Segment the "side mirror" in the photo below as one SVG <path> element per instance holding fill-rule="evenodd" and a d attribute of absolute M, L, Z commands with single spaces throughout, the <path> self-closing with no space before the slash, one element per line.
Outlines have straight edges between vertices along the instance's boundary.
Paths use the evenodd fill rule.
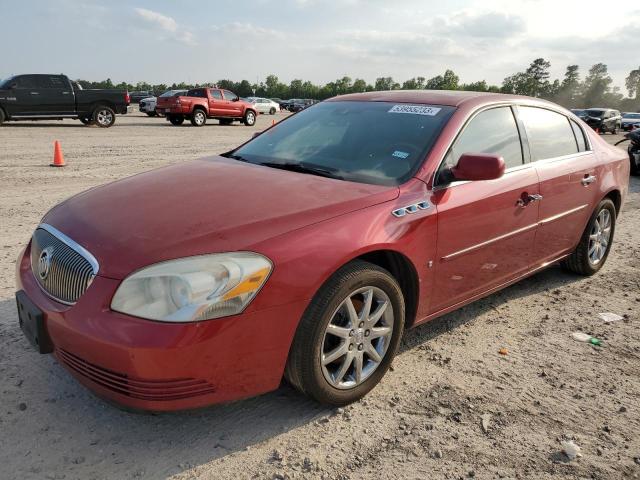
<path fill-rule="evenodd" d="M 505 166 L 504 160 L 501 156 L 489 154 L 483 154 L 465 153 L 460 157 L 457 165 L 450 170 L 456 180 L 476 181 L 483 180 L 490 180 L 499 178 L 504 174 Z"/>

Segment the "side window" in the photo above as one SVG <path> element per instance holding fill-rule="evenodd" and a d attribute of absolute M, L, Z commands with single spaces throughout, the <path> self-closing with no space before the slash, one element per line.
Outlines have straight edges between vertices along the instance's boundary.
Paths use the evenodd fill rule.
<path fill-rule="evenodd" d="M 66 83 L 63 78 L 64 77 L 47 75 L 43 75 L 39 77 L 39 82 L 40 88 L 53 89 L 62 89 L 66 88 Z"/>
<path fill-rule="evenodd" d="M 224 96 L 225 100 L 232 101 L 238 98 L 238 96 L 232 92 L 228 91 L 229 90 L 224 90 Z"/>
<path fill-rule="evenodd" d="M 587 150 L 586 139 L 583 131 L 581 127 L 575 122 L 572 119 L 570 122 L 575 136 L 578 148 L 578 151 L 583 152 Z"/>
<path fill-rule="evenodd" d="M 438 174 L 439 178 L 442 172 L 456 166 L 460 157 L 466 153 L 487 153 L 500 155 L 504 159 L 506 168 L 519 166 L 523 164 L 523 156 L 519 132 L 512 111 L 510 107 L 499 107 L 484 111 L 475 116 L 466 126 L 455 142 L 446 156 Z"/>
<path fill-rule="evenodd" d="M 204 89 L 193 89 L 188 91 L 186 96 L 195 97 L 206 98 L 206 94 Z"/>
<path fill-rule="evenodd" d="M 211 93 L 211 97 L 217 100 L 221 100 L 222 99 L 222 95 L 220 91 L 221 90 L 211 90 L 210 93 Z"/>
<path fill-rule="evenodd" d="M 573 154 L 578 153 L 578 147 L 574 133 L 567 117 L 561 114 L 546 109 L 535 107 L 525 107 L 521 106 L 518 111 L 526 129 L 531 151 L 533 161 Z"/>
<path fill-rule="evenodd" d="M 36 89 L 40 87 L 38 83 L 38 75 L 22 75 L 16 79 L 17 88 L 32 89 Z"/>

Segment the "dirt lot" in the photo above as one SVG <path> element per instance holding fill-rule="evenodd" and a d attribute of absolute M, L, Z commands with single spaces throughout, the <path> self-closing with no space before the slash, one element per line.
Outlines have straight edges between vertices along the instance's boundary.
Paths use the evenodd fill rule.
<path fill-rule="evenodd" d="M 408 333 L 393 369 L 366 399 L 345 409 L 329 410 L 303 398 L 286 386 L 256 399 L 185 413 L 150 415 L 126 413 L 92 396 L 50 357 L 34 353 L 18 328 L 13 296 L 15 259 L 45 212 L 66 197 L 93 186 L 156 167 L 219 152 L 242 142 L 274 119 L 263 115 L 256 127 L 207 125 L 203 128 L 169 126 L 165 121 L 136 114 L 118 118 L 117 124 L 109 130 L 86 127 L 74 121 L 12 124 L 0 127 L 0 479 L 253 478 L 402 479 L 447 478 L 640 478 L 640 181 L 634 178 L 608 263 L 598 275 L 587 280 L 552 268 L 508 289 Z M 61 140 L 68 168 L 50 169 L 53 139 Z M 560 451 L 564 439 L 573 439 L 582 449 L 582 457 L 570 463 Z M 578 329 L 604 339 L 603 348 L 575 342 L 570 334 Z M 615 312 L 627 318 L 607 325 L 596 316 L 600 312 Z M 497 353 L 502 347 L 509 349 L 505 357 Z"/>

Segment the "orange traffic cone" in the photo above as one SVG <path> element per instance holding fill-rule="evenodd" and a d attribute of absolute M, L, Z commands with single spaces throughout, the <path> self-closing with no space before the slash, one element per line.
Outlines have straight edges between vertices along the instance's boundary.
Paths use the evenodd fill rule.
<path fill-rule="evenodd" d="M 54 143 L 54 156 L 53 163 L 50 164 L 50 166 L 55 167 L 62 167 L 66 166 L 66 165 L 61 148 L 60 143 L 57 139 Z"/>
<path fill-rule="evenodd" d="M 273 118 L 272 122 L 272 126 L 276 125 L 275 124 L 275 120 Z"/>

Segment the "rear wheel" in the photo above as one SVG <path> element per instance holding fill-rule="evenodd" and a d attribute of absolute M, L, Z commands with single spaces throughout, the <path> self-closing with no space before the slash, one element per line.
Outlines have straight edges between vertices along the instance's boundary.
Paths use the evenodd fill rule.
<path fill-rule="evenodd" d="M 4 122 L 5 118 L 4 112 L 1 108 L 0 111 L 0 124 L 1 126 Z"/>
<path fill-rule="evenodd" d="M 191 123 L 193 126 L 200 127 L 205 125 L 207 117 L 206 118 L 206 114 L 203 109 L 198 108 L 193 111 L 191 118 Z"/>
<path fill-rule="evenodd" d="M 594 274 L 602 268 L 609 254 L 615 231 L 616 213 L 615 205 L 608 197 L 601 201 L 591 217 L 576 249 L 571 255 L 562 262 L 563 267 L 575 273 L 582 275 L 589 276 Z"/>
<path fill-rule="evenodd" d="M 276 111 L 275 107 L 271 107 L 270 112 L 269 110 L 270 115 L 274 115 L 276 112 Z"/>
<path fill-rule="evenodd" d="M 108 128 L 112 126 L 115 122 L 115 114 L 114 110 L 107 106 L 101 105 L 94 110 L 92 118 L 92 122 L 102 128 Z"/>
<path fill-rule="evenodd" d="M 170 115 L 169 118 L 170 123 L 175 126 L 179 126 L 183 124 L 184 120 L 184 116 L 182 115 Z"/>
<path fill-rule="evenodd" d="M 334 405 L 344 405 L 359 399 L 377 385 L 388 369 L 395 355 L 403 332 L 405 311 L 402 293 L 398 284 L 388 271 L 367 262 L 355 261 L 340 269 L 323 285 L 306 310 L 295 334 L 285 373 L 287 380 L 300 391 L 323 403 Z"/>
<path fill-rule="evenodd" d="M 247 110 L 245 113 L 243 120 L 245 125 L 247 126 L 251 126 L 255 125 L 256 120 L 256 116 L 255 112 L 251 110 Z"/>

